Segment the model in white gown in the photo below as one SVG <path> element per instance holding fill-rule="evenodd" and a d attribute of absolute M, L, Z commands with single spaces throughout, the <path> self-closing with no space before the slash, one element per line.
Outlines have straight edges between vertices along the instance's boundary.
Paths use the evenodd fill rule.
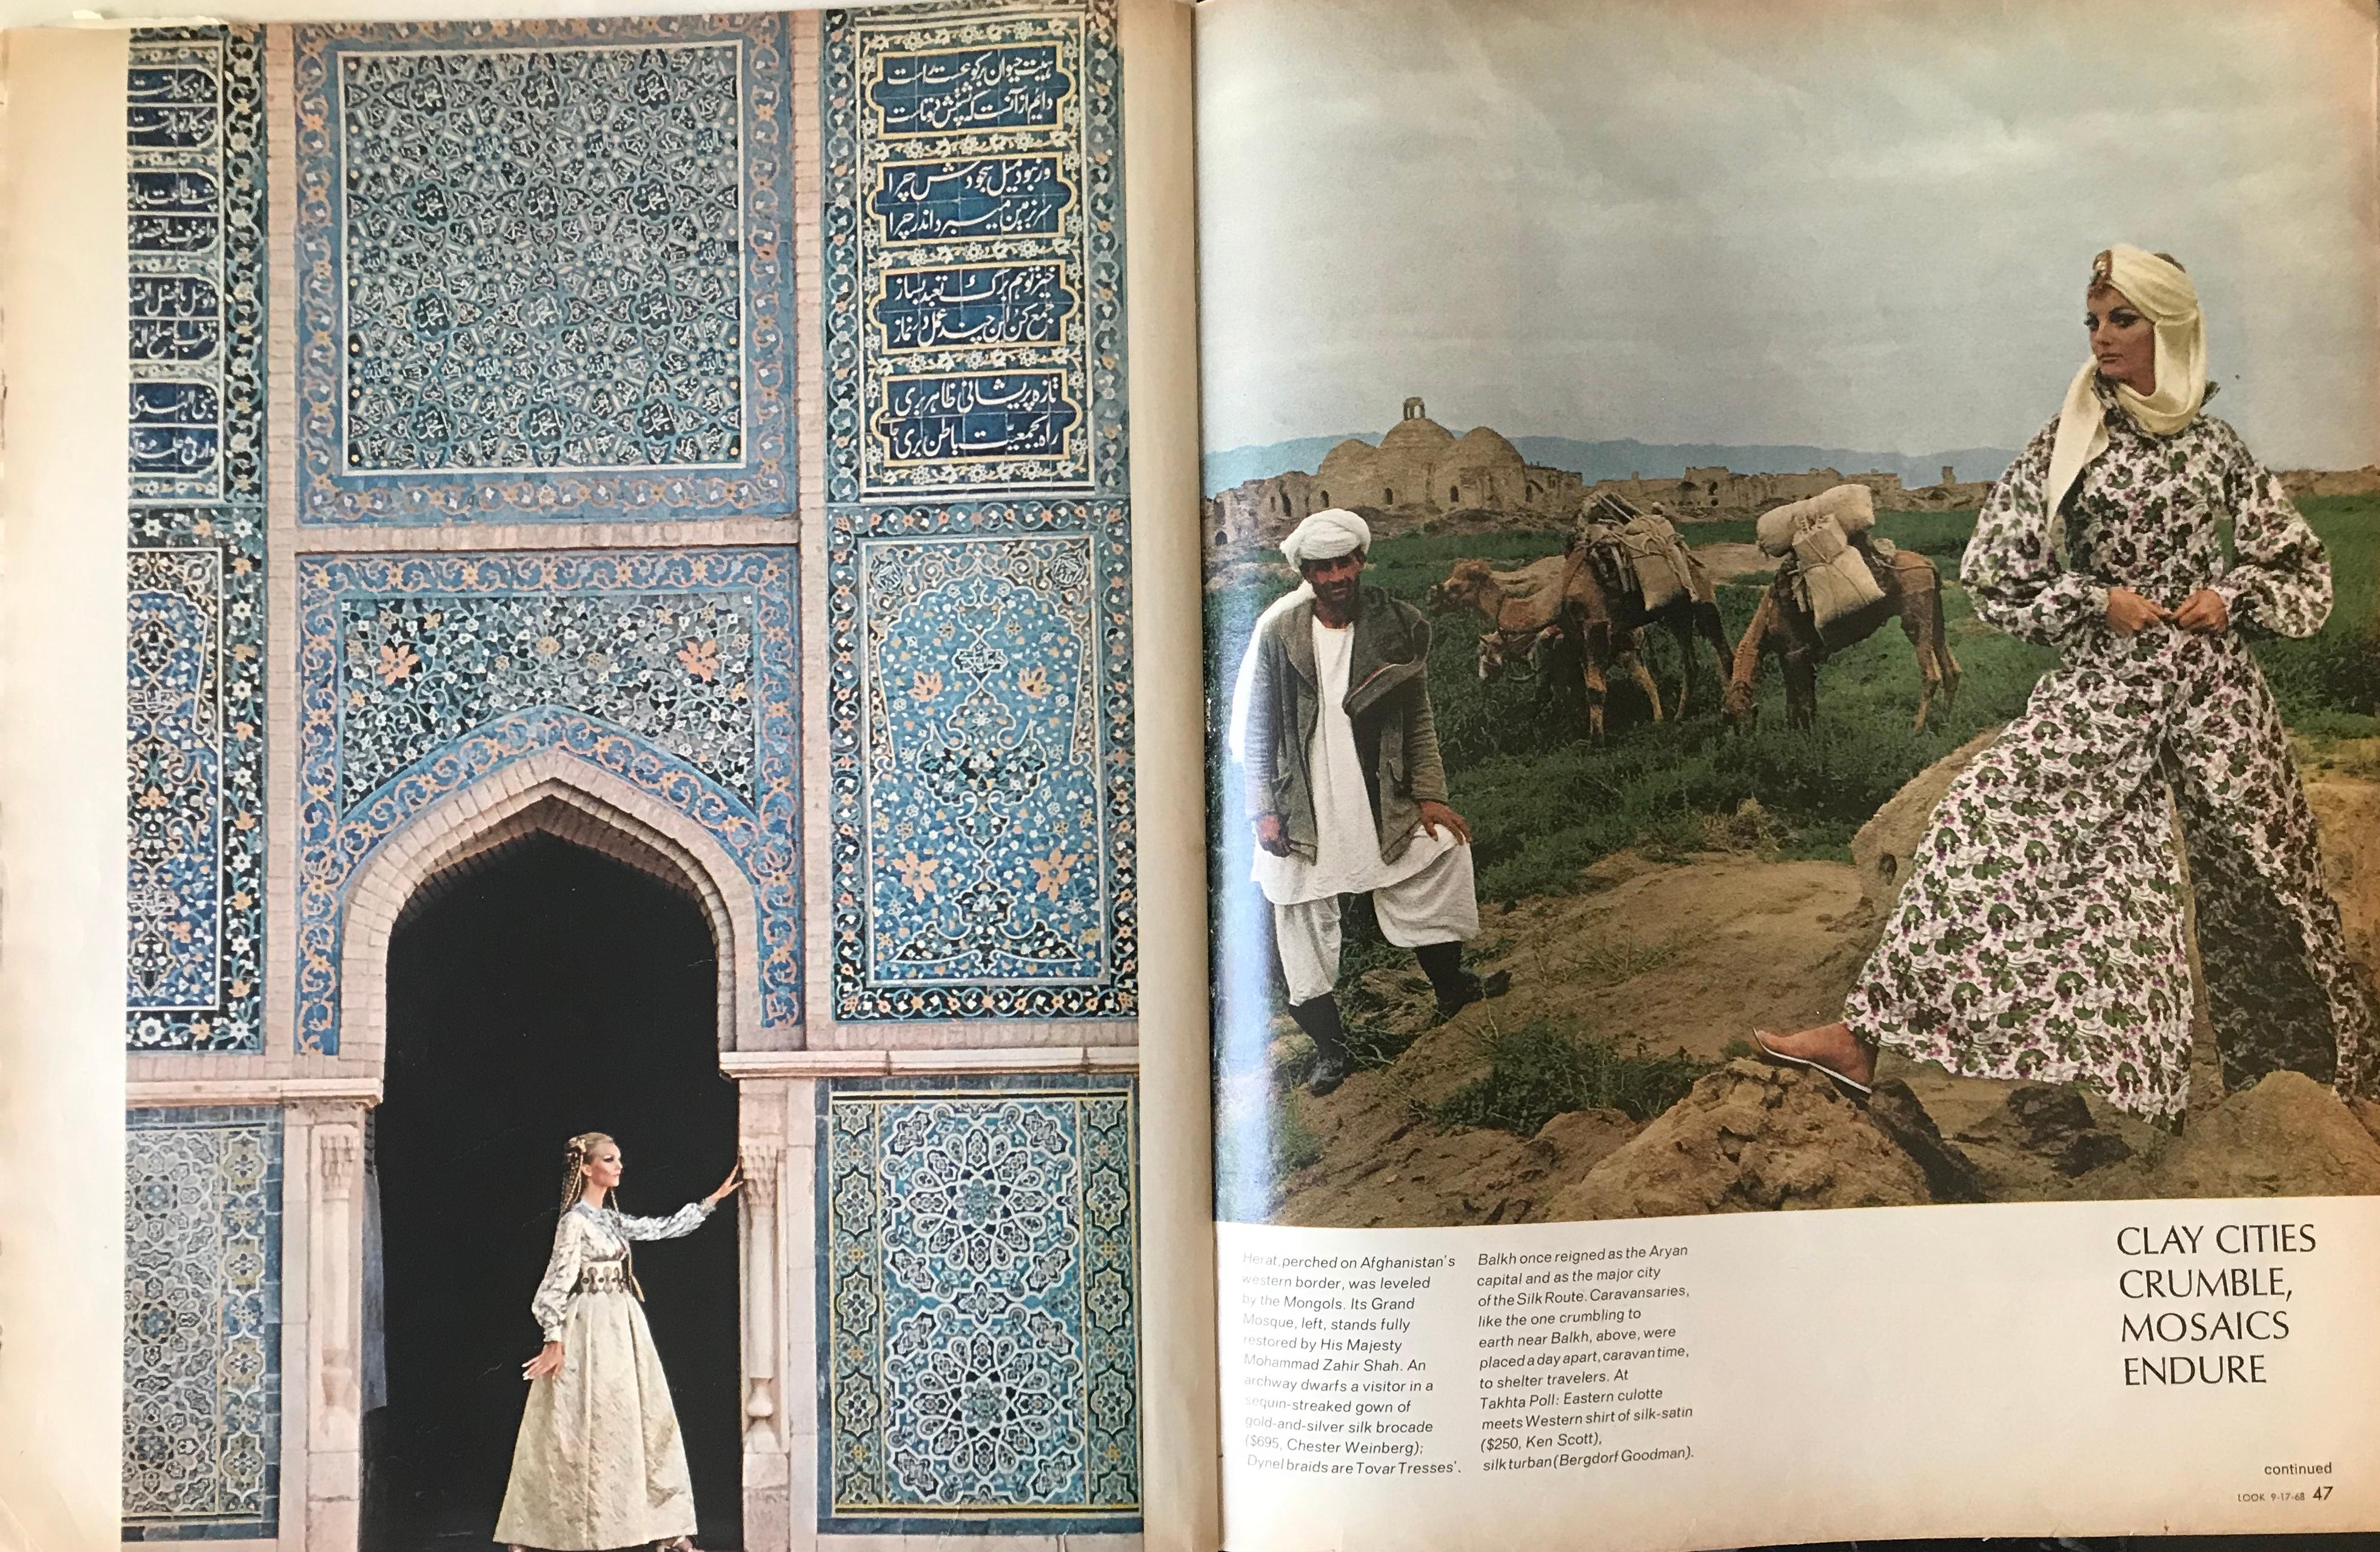
<path fill-rule="evenodd" d="M 632 1264 L 630 1242 L 680 1237 L 698 1228 L 737 1182 L 733 1172 L 718 1193 L 664 1218 L 631 1218 L 601 1204 L 618 1177 L 618 1150 L 608 1137 L 573 1138 L 572 1173 L 549 1265 L 531 1303 L 547 1345 L 525 1369 L 531 1385 L 495 1537 L 510 1546 L 556 1552 L 601 1552 L 662 1543 L 689 1547 L 698 1522 L 684 1447 L 669 1388 L 645 1317 Z"/>

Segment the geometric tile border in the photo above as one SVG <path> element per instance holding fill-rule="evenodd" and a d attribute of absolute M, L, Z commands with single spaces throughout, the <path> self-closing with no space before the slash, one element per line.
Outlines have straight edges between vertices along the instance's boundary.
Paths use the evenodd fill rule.
<path fill-rule="evenodd" d="M 829 831 L 832 876 L 832 1008 L 838 1020 L 1128 1018 L 1136 1011 L 1137 936 L 1129 551 L 1123 502 L 843 510 L 830 517 L 827 547 Z"/>
<path fill-rule="evenodd" d="M 1087 496 L 1125 494 L 1121 102 L 1114 0 L 1086 4 L 941 4 L 829 12 L 823 24 L 824 231 L 827 496 L 831 503 L 1032 494 Z"/>
<path fill-rule="evenodd" d="M 795 553 L 788 548 L 304 557 L 298 574 L 299 776 L 296 1049 L 336 1051 L 347 892 L 377 847 L 428 807 L 534 753 L 555 749 L 602 770 L 710 832 L 750 883 L 756 903 L 759 1008 L 765 1025 L 800 1021 Z"/>
<path fill-rule="evenodd" d="M 820 1373 L 819 1529 L 842 1534 L 1090 1534 L 1140 1529 L 1135 1080 L 1042 1074 L 946 1080 L 838 1079 L 820 1084 L 818 1111 L 818 1257 Z"/>
<path fill-rule="evenodd" d="M 791 508 L 792 254 L 786 18 L 757 16 L 295 28 L 300 523 L 324 526 L 778 515 Z"/>
<path fill-rule="evenodd" d="M 130 1111 L 127 1118 L 123 1479 L 125 1541 L 273 1537 L 278 1534 L 280 1451 L 283 1118 L 273 1108 Z"/>
<path fill-rule="evenodd" d="M 143 1050 L 254 1051 L 262 1048 L 265 544 L 263 512 L 263 139 L 260 29 L 137 30 L 128 45 L 127 129 L 131 371 L 128 718 L 128 1046 Z"/>

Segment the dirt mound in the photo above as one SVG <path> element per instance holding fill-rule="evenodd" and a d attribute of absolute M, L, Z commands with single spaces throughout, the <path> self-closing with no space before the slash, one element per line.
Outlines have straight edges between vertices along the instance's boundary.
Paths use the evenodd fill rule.
<path fill-rule="evenodd" d="M 1714 1061 L 1743 1051 L 1755 1026 L 1792 1028 L 1834 1018 L 1866 951 L 1857 875 L 1840 862 L 1764 861 L 1755 855 L 1712 852 L 1667 867 L 1629 852 L 1588 869 L 1585 892 L 1483 910 L 1481 940 L 1496 951 L 1483 962 L 1512 972 L 1512 995 L 1467 1013 L 1517 1023 L 1538 1019 Z"/>
<path fill-rule="evenodd" d="M 2380 1146 L 2353 1111 L 2326 1087 L 2297 1073 L 2275 1073 L 2206 1113 L 2192 1117 L 2183 1135 L 2163 1151 L 2149 1174 L 2155 1195 L 2178 1197 L 2216 1197 L 2380 1194 Z"/>
<path fill-rule="evenodd" d="M 1321 1143 L 1322 1159 L 1295 1175 L 1272 1222 L 1342 1227 L 1468 1225 L 1546 1220 L 1548 1199 L 1636 1134 L 1641 1125 L 1616 1110 L 1576 1111 L 1556 1117 L 1530 1139 L 1487 1128 L 1443 1131 L 1382 1090 L 1389 1080 L 1374 1073 L 1352 1078 L 1340 1094 L 1355 1089 L 1353 1104 L 1293 1097 L 1290 1101 Z"/>
<path fill-rule="evenodd" d="M 1670 1216 L 1792 1207 L 1851 1207 L 1919 1204 L 1931 1200 L 1921 1168 L 1821 1076 L 1740 1059 L 1698 1082 L 1691 1092 L 1626 1145 L 1590 1169 L 1575 1187 L 1551 1198 L 1548 1216 L 1557 1220 Z"/>
<path fill-rule="evenodd" d="M 2309 776 L 2307 793 L 2321 831 L 2325 878 L 2339 906 L 2350 950 L 2367 968 L 2380 964 L 2380 782 L 2350 777 Z"/>
<path fill-rule="evenodd" d="M 2380 1192 L 2380 1104 L 2343 1104 L 2314 1081 L 2282 1073 L 2239 1096 L 2224 1097 L 2202 1017 L 2189 1124 L 2174 1138 L 2079 1088 L 1961 1077 L 1885 1053 L 1877 1073 L 1887 1103 L 1863 1115 L 1820 1080 L 1740 1061 L 1754 1026 L 1797 1027 L 1836 1018 L 1942 788 L 1984 743 L 1978 738 L 1914 779 L 1853 842 L 1858 864 L 1766 861 L 1751 851 L 1711 851 L 1672 864 L 1624 853 L 1588 870 L 1577 893 L 1484 909 L 1479 966 L 1511 971 L 1512 994 L 1434 1025 L 1427 984 L 1409 964 L 1364 975 L 1349 1012 L 1395 1060 L 1320 1100 L 1276 1091 L 1273 1104 L 1304 1142 L 1277 1184 L 1276 1221 L 1311 1225 L 1435 1225 L 1960 1199 L 2013 1201 Z M 1700 1080 L 1686 1099 L 1645 1125 L 1609 1109 L 1558 1114 L 1533 1136 L 1439 1125 L 1451 1099 L 1495 1073 L 1494 1035 L 1535 1028 L 1728 1065 Z M 2313 780 L 2327 867 L 2353 949 L 2368 967 L 2380 949 L 2380 784 L 2359 770 Z M 1293 1055 L 1278 1065 L 1284 1079 L 1300 1070 Z"/>

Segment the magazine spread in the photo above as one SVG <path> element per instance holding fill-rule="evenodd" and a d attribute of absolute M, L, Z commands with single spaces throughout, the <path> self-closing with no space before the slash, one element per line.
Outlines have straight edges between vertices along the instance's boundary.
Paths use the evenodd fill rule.
<path fill-rule="evenodd" d="M 1163 1549 L 1702 1548 L 1851 1538 L 2380 1531 L 2380 14 L 2368 0 L 1541 5 L 1531 0 L 955 0 L 717 14 L 524 15 L 506 0 L 273 0 L 208 17 L 6 6 L 0 265 L 0 1549 L 192 1540 L 301 1552 L 482 1546 L 868 1552 L 954 1545 Z"/>
<path fill-rule="evenodd" d="M 1825 1538 L 2369 1529 L 2380 1354 L 2365 1315 L 2380 1259 L 2372 842 L 2374 518 L 2380 518 L 2380 277 L 2370 7 L 1348 5 L 1216 0 L 1201 8 L 1198 143 L 1225 1534 L 1232 1547 L 1707 1546 Z"/>

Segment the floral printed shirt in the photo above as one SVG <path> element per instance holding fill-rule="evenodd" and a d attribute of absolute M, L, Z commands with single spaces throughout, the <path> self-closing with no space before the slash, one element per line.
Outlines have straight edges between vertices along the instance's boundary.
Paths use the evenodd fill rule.
<path fill-rule="evenodd" d="M 2084 467 L 2068 502 L 2066 556 L 2051 553 L 2046 508 L 2046 476 L 2057 430 L 2055 418 L 2038 432 L 1997 485 L 1983 510 L 1962 562 L 1961 576 L 1979 618 L 1992 627 L 2039 644 L 2075 649 L 2112 635 L 2104 620 L 2109 587 L 2123 586 L 2167 608 L 2178 608 L 2192 592 L 2212 588 L 2227 603 L 2231 629 L 2249 636 L 2310 637 L 2321 628 L 2331 605 L 2331 576 L 2325 549 L 2276 476 L 2262 467 L 2229 424 L 2203 412 L 2177 434 L 2157 437 L 2140 430 L 2101 381 L 2109 447 Z M 2233 557 L 2227 563 L 2221 528 L 2227 517 L 2233 525 Z"/>

